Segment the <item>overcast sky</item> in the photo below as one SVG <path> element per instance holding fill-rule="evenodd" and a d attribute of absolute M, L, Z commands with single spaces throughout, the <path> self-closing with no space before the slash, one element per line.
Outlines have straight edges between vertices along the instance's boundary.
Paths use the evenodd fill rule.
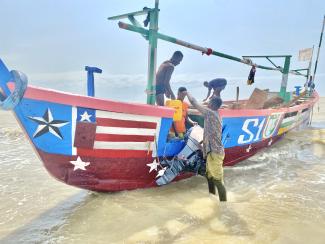
<path fill-rule="evenodd" d="M 86 73 L 83 66 L 96 66 L 103 69 L 103 73 L 96 76 L 96 95 L 110 99 L 145 101 L 148 44 L 139 34 L 119 29 L 116 21 L 108 21 L 106 17 L 139 10 L 145 7 L 153 7 L 154 0 L 94 0 L 90 1 L 80 0 L 0 0 L 0 58 L 12 69 L 20 70 L 27 74 L 30 84 L 84 94 L 86 93 Z M 275 0 L 271 1 L 251 0 L 246 1 L 214 0 L 187 1 L 183 0 L 160 0 L 159 31 L 177 38 L 235 56 L 250 55 L 273 55 L 288 54 L 292 55 L 292 68 L 304 68 L 308 64 L 296 61 L 299 49 L 315 46 L 315 55 L 317 50 L 323 17 L 325 13 L 325 0 Z M 211 56 L 203 56 L 198 52 L 159 40 L 158 47 L 158 65 L 169 57 L 175 50 L 181 50 L 184 54 L 184 60 L 175 70 L 172 80 L 172 87 L 176 90 L 178 86 L 185 85 L 200 99 L 207 94 L 202 85 L 202 81 L 224 76 L 230 83 L 223 94 L 226 98 L 235 98 L 235 86 L 241 86 L 241 97 L 247 97 L 255 87 L 279 90 L 281 81 L 280 72 L 257 70 L 255 86 L 247 87 L 246 82 L 250 67 L 228 60 Z M 325 97 L 325 52 L 323 44 L 316 79 L 316 85 L 321 95 Z M 295 76 L 289 76 L 289 90 L 296 85 L 302 85 L 304 80 Z M 274 59 L 277 64 L 283 66 L 284 60 Z M 255 60 L 258 63 L 271 65 L 264 61 Z"/>

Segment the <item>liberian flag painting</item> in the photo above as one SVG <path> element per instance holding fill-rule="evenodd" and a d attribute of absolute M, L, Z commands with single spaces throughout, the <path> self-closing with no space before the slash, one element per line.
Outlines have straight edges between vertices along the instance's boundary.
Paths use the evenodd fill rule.
<path fill-rule="evenodd" d="M 161 118 L 157 117 L 138 115 L 126 114 L 81 108 L 77 108 L 77 115 L 74 145 L 76 147 L 77 155 L 84 156 L 92 156 L 104 158 L 107 157 L 111 158 L 140 157 L 146 157 L 147 155 L 151 155 L 155 156 L 157 151 L 156 148 L 158 144 L 155 142 L 159 135 L 160 124 Z"/>
<path fill-rule="evenodd" d="M 19 105 L 15 108 L 17 117 L 24 128 L 33 145 L 48 171 L 56 178 L 68 184 L 88 189 L 102 191 L 115 191 L 125 189 L 143 188 L 154 185 L 158 170 L 152 170 L 152 164 L 159 151 L 163 152 L 166 142 L 167 135 L 172 121 L 172 112 L 169 118 L 164 118 L 156 115 L 127 113 L 75 106 L 23 98 Z"/>

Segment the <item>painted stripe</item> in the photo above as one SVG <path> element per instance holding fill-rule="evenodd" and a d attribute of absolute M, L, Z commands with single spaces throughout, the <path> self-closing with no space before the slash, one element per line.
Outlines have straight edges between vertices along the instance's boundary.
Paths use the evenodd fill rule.
<path fill-rule="evenodd" d="M 76 123 L 77 117 L 77 108 L 72 106 L 72 114 L 71 131 L 72 135 L 71 133 L 72 144 L 71 149 L 72 147 L 72 155 L 76 155 L 77 153 L 77 151 L 76 147 L 73 146 L 73 144 L 75 140 Z"/>
<path fill-rule="evenodd" d="M 48 89 L 28 86 L 24 96 L 26 98 L 68 105 L 79 107 L 83 107 L 88 108 L 102 110 L 108 110 L 113 111 L 119 113 L 125 113 L 137 115 L 151 116 L 155 116 L 159 118 L 164 117 L 168 118 L 172 118 L 175 110 L 167 107 L 135 103 L 119 102 L 106 99 L 102 99 L 93 97 L 83 96 L 70 93 L 64 92 Z M 14 89 L 14 85 L 12 81 L 7 84 L 11 91 Z"/>
<path fill-rule="evenodd" d="M 116 127 L 133 128 L 141 128 L 156 129 L 157 123 L 151 122 L 133 121 L 124 120 L 118 119 L 102 118 L 98 118 L 97 116 L 96 121 L 98 126 Z"/>
<path fill-rule="evenodd" d="M 124 135 L 106 134 L 96 134 L 95 136 L 95 140 L 98 141 L 102 141 L 121 142 L 139 142 L 154 141 L 154 136 L 150 136 L 132 135 Z"/>
<path fill-rule="evenodd" d="M 160 119 L 160 117 L 146 116 L 142 115 L 138 115 L 123 113 L 118 113 L 105 111 L 97 110 L 96 113 L 96 117 L 99 118 L 106 118 L 122 120 L 138 121 L 147 122 L 153 122 L 157 123 Z"/>
<path fill-rule="evenodd" d="M 296 117 L 286 117 L 288 118 L 284 118 L 282 121 L 281 125 L 285 123 L 292 122 L 296 120 Z"/>
<path fill-rule="evenodd" d="M 282 133 L 286 132 L 291 128 L 286 128 L 288 127 L 284 128 L 280 128 L 278 134 L 279 135 L 284 134 Z"/>
<path fill-rule="evenodd" d="M 115 150 L 95 149 L 96 150 L 88 149 L 84 149 L 78 148 L 77 151 L 78 155 L 81 156 L 99 158 L 148 158 L 152 159 L 152 153 L 147 151 L 141 150 Z"/>
<path fill-rule="evenodd" d="M 152 151 L 152 146 L 153 142 L 113 142 L 99 141 L 95 141 L 94 145 L 94 149 L 106 149 L 125 150 L 141 150 Z"/>
<path fill-rule="evenodd" d="M 109 127 L 97 126 L 96 129 L 96 134 L 107 134 L 126 135 L 142 135 L 151 136 L 155 135 L 156 131 L 155 129 L 150 129 L 136 128 L 132 128 L 114 127 Z"/>
<path fill-rule="evenodd" d="M 293 124 L 294 124 L 295 121 L 288 121 L 290 122 L 286 122 L 281 124 L 281 128 L 287 127 Z"/>

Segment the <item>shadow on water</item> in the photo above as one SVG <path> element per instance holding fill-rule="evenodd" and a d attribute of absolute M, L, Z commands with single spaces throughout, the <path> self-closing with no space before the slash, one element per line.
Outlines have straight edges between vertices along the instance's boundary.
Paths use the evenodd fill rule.
<path fill-rule="evenodd" d="M 110 242 L 140 242 L 144 241 L 153 242 L 171 242 L 185 238 L 190 234 L 208 231 L 210 236 L 227 236 L 231 235 L 242 236 L 253 235 L 246 223 L 231 206 L 231 202 L 225 203 L 219 203 L 217 197 L 208 194 L 205 179 L 201 177 L 194 178 L 172 184 L 161 188 L 113 193 L 96 193 L 83 191 L 70 197 L 56 206 L 44 212 L 21 228 L 15 230 L 0 241 L 4 243 L 42 243 L 46 242 L 63 243 L 91 242 L 95 243 Z"/>
<path fill-rule="evenodd" d="M 81 201 L 87 196 L 86 192 L 81 192 L 68 198 L 56 206 L 40 214 L 34 219 L 22 227 L 17 229 L 1 239 L 1 243 L 39 243 L 49 239 L 49 236 L 58 229 L 60 225 L 64 222 L 67 216 L 76 206 Z"/>

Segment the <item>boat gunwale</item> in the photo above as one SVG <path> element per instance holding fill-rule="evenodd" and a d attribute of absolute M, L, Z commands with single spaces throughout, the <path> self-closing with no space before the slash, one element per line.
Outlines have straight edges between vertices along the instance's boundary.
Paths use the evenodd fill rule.
<path fill-rule="evenodd" d="M 135 114 L 138 115 L 152 116 L 164 118 L 172 118 L 174 113 L 174 109 L 166 107 L 150 105 L 146 104 L 125 102 L 93 97 L 77 94 L 56 90 L 33 86 L 29 85 L 25 91 L 24 98 L 55 103 L 80 107 L 90 108 L 98 110 L 102 110 L 121 113 Z M 15 88 L 13 82 L 8 82 L 8 86 L 11 91 Z"/>
<path fill-rule="evenodd" d="M 225 117 L 229 118 L 234 117 L 244 117 L 263 116 L 267 116 L 276 113 L 287 113 L 302 110 L 306 108 L 311 107 L 319 100 L 319 96 L 317 92 L 315 91 L 312 98 L 298 105 L 295 105 L 290 107 L 259 109 L 239 109 L 223 108 L 219 109 L 219 113 L 221 117 Z M 194 109 L 190 109 L 189 115 L 201 115 L 199 114 L 201 113 Z"/>

